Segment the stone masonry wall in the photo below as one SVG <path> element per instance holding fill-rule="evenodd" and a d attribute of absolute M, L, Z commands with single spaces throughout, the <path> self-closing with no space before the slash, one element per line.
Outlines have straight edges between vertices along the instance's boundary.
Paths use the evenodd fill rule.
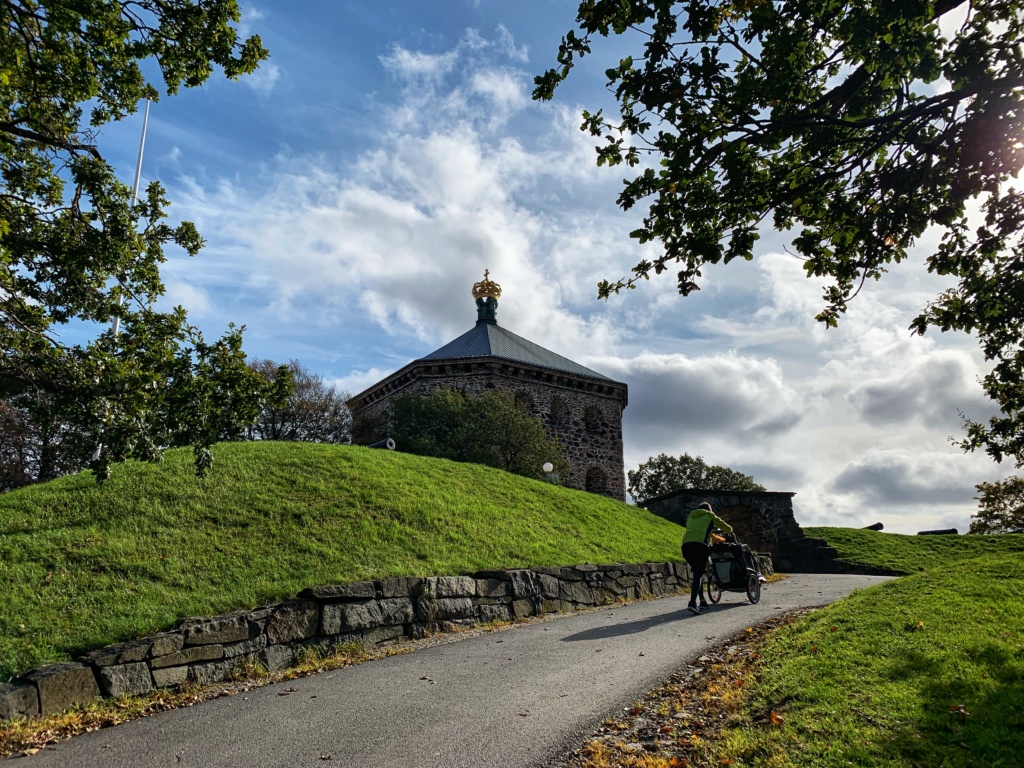
<path fill-rule="evenodd" d="M 512 392 L 526 402 L 529 413 L 540 420 L 548 433 L 558 439 L 572 468 L 571 477 L 559 479 L 563 485 L 580 490 L 587 490 L 625 501 L 625 482 L 622 429 L 623 402 L 618 397 L 579 390 L 568 384 L 543 382 L 505 371 L 509 366 L 495 365 L 491 368 L 473 364 L 470 371 L 458 371 L 459 366 L 442 366 L 448 370 L 434 374 L 421 373 L 413 380 L 353 414 L 354 418 L 372 418 L 385 412 L 389 400 L 399 396 L 428 394 L 439 387 L 455 387 L 477 396 L 488 389 L 500 388 Z M 553 413 L 553 403 L 561 413 Z"/>
<path fill-rule="evenodd" d="M 190 681 L 206 684 L 227 679 L 242 659 L 256 660 L 273 672 L 290 666 L 300 648 L 328 650 L 342 643 L 357 642 L 369 648 L 463 625 L 511 620 L 614 603 L 619 600 L 658 596 L 689 588 L 690 568 L 684 563 L 660 563 L 593 565 L 486 571 L 467 576 L 413 577 L 322 586 L 303 590 L 295 599 L 209 618 L 190 618 L 179 621 L 173 630 L 95 650 L 72 662 L 49 665 L 0 685 L 0 720 L 59 712 L 103 696 L 138 695 Z M 763 572 L 771 573 L 770 560 L 762 559 Z"/>

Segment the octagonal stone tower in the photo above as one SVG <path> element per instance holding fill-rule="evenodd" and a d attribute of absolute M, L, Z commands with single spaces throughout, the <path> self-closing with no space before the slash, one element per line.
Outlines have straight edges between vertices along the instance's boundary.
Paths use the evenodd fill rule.
<path fill-rule="evenodd" d="M 478 316 L 474 328 L 433 352 L 414 361 L 347 401 L 355 423 L 386 425 L 389 400 L 399 396 L 427 394 L 440 387 L 452 387 L 477 395 L 488 389 L 500 388 L 512 392 L 561 444 L 571 468 L 570 476 L 561 478 L 563 485 L 625 500 L 625 486 L 622 435 L 622 413 L 627 404 L 627 386 L 546 349 L 499 326 L 496 317 L 500 286 L 489 279 L 489 271 L 485 271 L 484 280 L 472 285 Z M 384 434 L 366 434 L 368 439 L 380 439 Z"/>

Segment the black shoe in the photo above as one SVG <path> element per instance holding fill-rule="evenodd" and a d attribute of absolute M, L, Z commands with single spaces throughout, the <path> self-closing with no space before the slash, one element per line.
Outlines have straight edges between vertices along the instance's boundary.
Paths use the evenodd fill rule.
<path fill-rule="evenodd" d="M 697 615 L 701 615 L 701 610 L 695 605 L 690 605 L 689 604 L 688 609 L 692 614 Z"/>
<path fill-rule="evenodd" d="M 699 610 L 702 612 L 708 610 L 710 606 L 708 603 L 703 603 L 699 605 Z"/>

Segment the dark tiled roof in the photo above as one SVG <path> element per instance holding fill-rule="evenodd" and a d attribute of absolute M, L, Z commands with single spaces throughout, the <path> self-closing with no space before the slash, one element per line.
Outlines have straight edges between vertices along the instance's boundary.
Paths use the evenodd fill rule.
<path fill-rule="evenodd" d="M 468 358 L 491 357 L 597 380 L 613 381 L 607 377 L 533 343 L 493 323 L 479 323 L 471 330 L 420 360 L 448 360 Z"/>

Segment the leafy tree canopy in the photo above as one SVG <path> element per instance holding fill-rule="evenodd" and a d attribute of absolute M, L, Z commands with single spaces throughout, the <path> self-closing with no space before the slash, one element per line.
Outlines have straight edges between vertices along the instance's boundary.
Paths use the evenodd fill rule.
<path fill-rule="evenodd" d="M 287 400 L 280 404 L 270 403 L 266 404 L 255 423 L 246 431 L 249 439 L 346 444 L 352 441 L 352 416 L 347 404 L 350 394 L 324 382 L 323 377 L 308 370 L 296 359 L 283 367 L 269 360 L 253 360 L 249 366 L 269 382 L 275 382 L 282 374 L 290 377 L 293 389 Z"/>
<path fill-rule="evenodd" d="M 0 4 L 0 395 L 44 402 L 99 451 L 92 466 L 102 478 L 112 460 L 155 457 L 167 445 L 194 444 L 200 472 L 210 464 L 209 443 L 216 435 L 236 433 L 270 393 L 260 378 L 246 367 L 239 328 L 209 345 L 181 312 L 156 313 L 151 306 L 164 290 L 158 272 L 168 245 L 195 255 L 203 243 L 193 224 L 167 225 L 163 189 L 154 181 L 133 208 L 129 189 L 119 182 L 97 147 L 97 134 L 104 124 L 135 112 L 142 98 L 159 99 L 159 90 L 142 75 L 141 61 L 155 60 L 166 93 L 203 84 L 217 67 L 230 79 L 251 72 L 267 54 L 256 36 L 240 42 L 233 26 L 240 19 L 236 0 L 148 0 L 88 2 L 65 0 L 6 0 Z M 68 344 L 67 325 L 101 328 L 118 317 L 121 333 L 100 332 L 91 344 Z M 208 409 L 223 406 L 232 408 L 217 414 Z"/>
<path fill-rule="evenodd" d="M 499 390 L 489 390 L 478 396 L 468 395 L 456 389 L 440 388 L 428 395 L 399 397 L 391 405 L 391 434 L 399 450 L 421 455 L 486 465 L 524 476 L 542 480 L 545 476 L 542 466 L 550 461 L 558 474 L 566 475 L 568 468 L 561 447 L 556 439 L 547 435 L 540 421 L 530 415 L 511 393 Z"/>
<path fill-rule="evenodd" d="M 599 296 L 606 297 L 663 271 L 676 268 L 680 294 L 696 291 L 704 266 L 751 258 L 761 225 L 789 234 L 808 276 L 827 280 L 820 320 L 833 327 L 863 284 L 904 259 L 929 227 L 941 234 L 941 244 L 926 258 L 928 271 L 957 279 L 957 286 L 936 297 L 910 325 L 915 334 L 934 328 L 975 333 L 992 369 L 982 383 L 1001 411 L 986 424 L 965 419 L 964 450 L 984 449 L 997 461 L 1009 456 L 1024 464 L 1024 194 L 1009 186 L 1024 162 L 1024 53 L 1024 4 L 1018 0 L 866 0 L 859 2 L 832 0 L 586 0 L 578 5 L 578 28 L 562 38 L 557 67 L 536 78 L 535 98 L 547 99 L 599 36 L 627 35 L 636 41 L 636 51 L 606 70 L 607 84 L 619 104 L 619 119 L 585 111 L 582 129 L 607 141 L 598 149 L 597 164 L 635 166 L 638 173 L 626 181 L 617 202 L 626 210 L 643 201 L 649 206 L 641 227 L 631 233 L 641 243 L 657 241 L 664 251 L 654 260 L 641 260 L 628 278 L 600 283 Z M 981 209 L 981 218 L 967 219 L 971 205 Z"/>
<path fill-rule="evenodd" d="M 629 494 L 638 505 L 654 497 L 679 489 L 766 491 L 764 487 L 754 481 L 752 477 L 724 466 L 708 465 L 701 456 L 692 457 L 686 453 L 678 457 L 669 456 L 663 453 L 650 458 L 636 469 L 627 472 Z"/>
<path fill-rule="evenodd" d="M 979 510 L 973 517 L 968 531 L 972 534 L 1011 533 L 1024 533 L 1024 477 L 1014 476 L 998 482 L 985 482 L 975 486 L 980 495 L 975 497 L 979 502 Z"/>

